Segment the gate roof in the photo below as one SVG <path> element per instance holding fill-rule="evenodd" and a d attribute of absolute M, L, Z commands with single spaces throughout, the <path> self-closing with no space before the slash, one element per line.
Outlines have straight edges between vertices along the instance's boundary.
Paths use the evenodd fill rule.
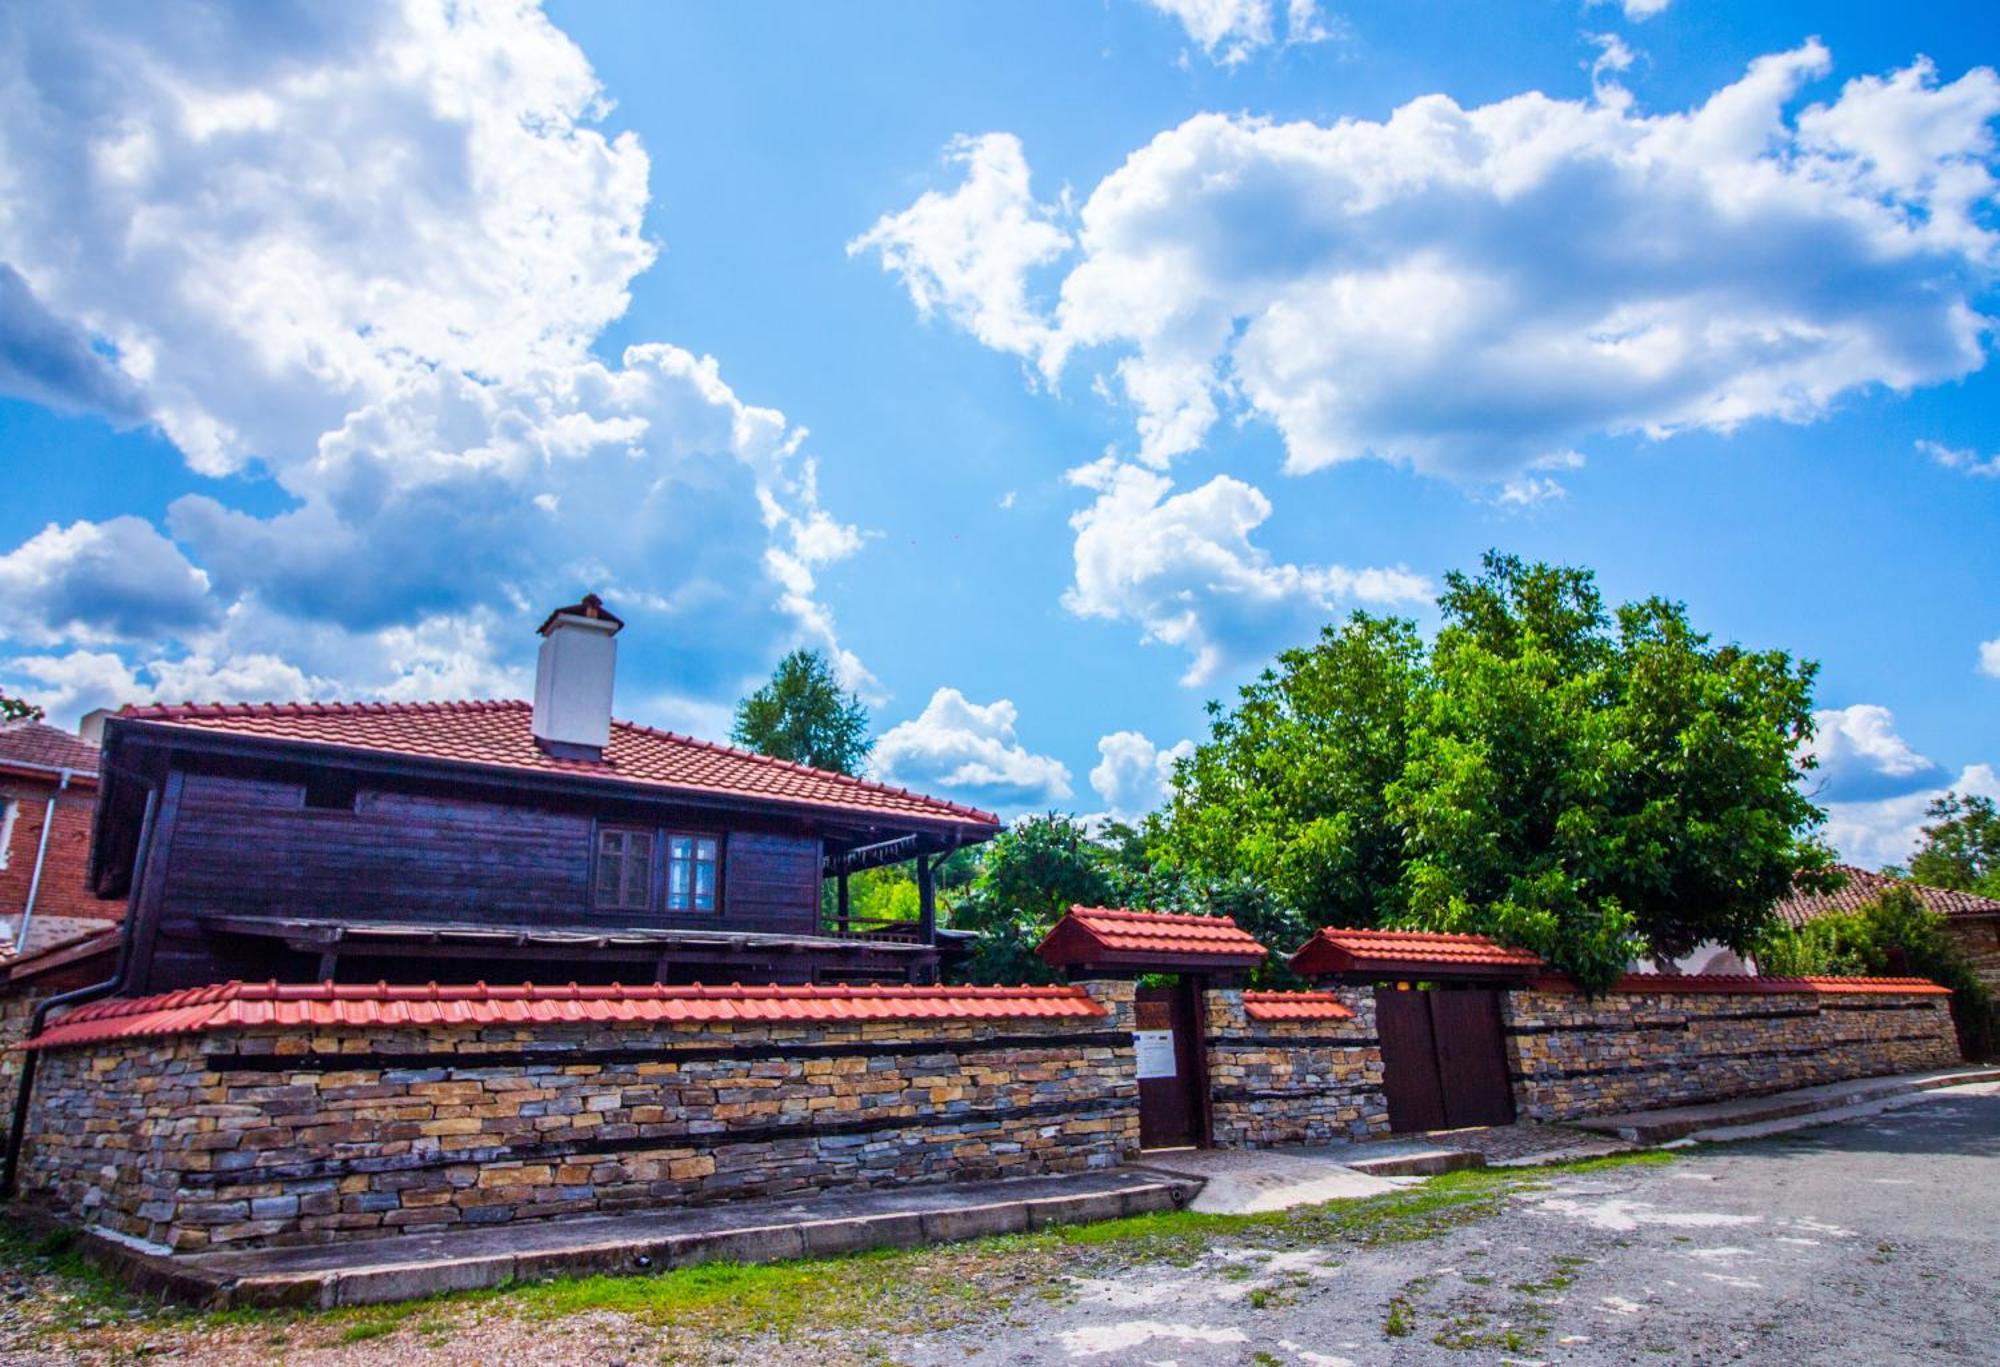
<path fill-rule="evenodd" d="M 1254 968 L 1265 960 L 1268 950 L 1228 917 L 1179 914 L 1130 909 L 1074 906 L 1043 940 L 1037 951 L 1047 962 L 1061 967 L 1114 969 L 1130 971 L 1227 971 Z"/>
<path fill-rule="evenodd" d="M 1308 978 L 1506 978 L 1523 979 L 1546 970 L 1543 959 L 1529 951 L 1505 946 L 1487 936 L 1408 931 L 1327 928 L 1321 930 L 1290 959 L 1293 970 Z"/>

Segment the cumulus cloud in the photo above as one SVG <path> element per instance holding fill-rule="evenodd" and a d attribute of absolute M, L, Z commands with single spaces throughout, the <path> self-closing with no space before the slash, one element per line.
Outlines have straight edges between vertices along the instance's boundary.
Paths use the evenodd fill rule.
<path fill-rule="evenodd" d="M 656 692 L 667 673 L 690 704 L 732 692 L 797 640 L 828 647 L 850 681 L 866 679 L 817 595 L 817 572 L 858 548 L 859 534 L 821 507 L 802 428 L 735 395 L 716 361 L 659 341 L 632 345 L 613 363 L 590 351 L 656 253 L 642 232 L 650 164 L 637 138 L 598 127 L 607 104 L 585 57 L 534 5 L 406 2 L 328 7 L 293 3 L 201 9 L 200 22 L 140 8 L 12 7 L 0 19 L 0 291 L 33 297 L 35 347 L 0 326 L 0 386 L 41 374 L 47 401 L 148 415 L 199 471 L 269 477 L 288 498 L 276 514 L 200 493 L 174 503 L 162 531 L 132 517 L 47 531 L 0 560 L 0 599 L 40 594 L 35 610 L 0 619 L 0 634 L 36 647 L 141 642 L 121 655 L 134 697 L 183 686 L 418 696 L 515 687 L 541 611 L 596 587 L 631 620 L 626 675 Z M 111 375 L 109 397 L 91 398 L 84 353 Z M 108 680 L 94 649 L 71 672 Z M 69 688 L 45 654 L 34 665 L 57 689 Z"/>
<path fill-rule="evenodd" d="M 1089 773 L 1090 784 L 1107 807 L 1107 817 L 1130 823 L 1160 807 L 1170 795 L 1176 762 L 1194 752 L 1194 742 L 1185 739 L 1169 747 L 1160 747 L 1139 731 L 1125 731 L 1109 733 L 1098 741 L 1099 762 Z"/>
<path fill-rule="evenodd" d="M 1826 794 L 1840 798 L 1875 796 L 1886 790 L 1907 790 L 1912 779 L 1936 773 L 1936 763 L 1915 750 L 1898 732 L 1893 711 L 1877 704 L 1853 704 L 1845 708 L 1815 710 L 1816 735 L 1812 748 L 1820 763 L 1814 774 Z"/>
<path fill-rule="evenodd" d="M 68 413 L 92 413 L 128 425 L 145 417 L 143 404 L 133 384 L 93 348 L 84 329 L 48 311 L 14 268 L 0 261 L 0 393 Z"/>
<path fill-rule="evenodd" d="M 1978 649 L 1978 668 L 1981 673 L 1994 678 L 2000 678 L 2000 637 L 1990 641 L 1982 642 Z"/>
<path fill-rule="evenodd" d="M 1191 660 L 1181 682 L 1192 686 L 1209 681 L 1223 668 L 1308 639 L 1320 625 L 1355 603 L 1382 606 L 1416 603 L 1431 596 L 1428 582 L 1403 567 L 1352 569 L 1337 565 L 1304 565 L 1277 561 L 1249 538 L 1273 511 L 1261 491 L 1229 476 L 1217 476 L 1196 489 L 1174 494 L 1168 476 L 1109 457 L 1069 472 L 1070 482 L 1096 493 L 1096 500 L 1073 516 L 1075 573 L 1063 602 L 1080 617 L 1133 621 L 1142 627 L 1144 638 L 1186 651 Z"/>
<path fill-rule="evenodd" d="M 1156 136 L 1090 192 L 1074 215 L 1041 222 L 1043 251 L 1072 236 L 1055 307 L 1041 323 L 1017 318 L 1020 273 L 973 285 L 952 316 L 1008 316 L 1007 344 L 1058 377 L 1079 353 L 1101 351 L 1134 413 L 1141 459 L 1158 467 L 1199 446 L 1225 412 L 1271 424 L 1295 473 L 1356 459 L 1381 459 L 1463 479 L 1500 481 L 1598 434 L 1729 431 L 1750 420 L 1814 421 L 1856 390 L 1934 385 L 1980 369 L 1992 323 L 1975 305 L 2000 260 L 1993 167 L 2000 77 L 1982 67 L 1946 84 L 1924 59 L 1887 76 L 1852 79 L 1832 98 L 1792 112 L 1808 87 L 1832 70 L 1829 51 L 1813 42 L 1754 61 L 1742 77 L 1687 111 L 1645 114 L 1604 68 L 1591 98 L 1567 101 L 1532 92 L 1469 109 L 1441 93 L 1414 99 L 1383 120 L 1279 123 L 1243 115 L 1201 114 Z M 980 249 L 954 238 L 942 265 L 907 240 L 895 269 L 936 274 Z M 1010 162 L 1018 203 L 1035 202 Z"/>
<path fill-rule="evenodd" d="M 1632 22 L 1642 22 L 1663 13 L 1670 7 L 1672 0 L 1586 0 L 1589 7 L 1617 5 L 1626 19 Z"/>
<path fill-rule="evenodd" d="M 1052 757 L 1031 752 L 1017 739 L 1017 707 L 1006 698 L 985 704 L 971 702 L 956 688 L 938 688 L 921 714 L 891 728 L 877 740 L 871 761 L 871 776 L 883 781 L 957 796 L 965 800 L 1010 811 L 1045 806 L 1067 799 L 1072 792 L 1068 767 Z"/>
<path fill-rule="evenodd" d="M 1279 40 L 1279 25 L 1273 0 L 1144 0 L 1151 8 L 1178 21 L 1190 40 L 1199 46 L 1210 61 L 1226 66 L 1237 66 Z M 1339 26 L 1322 12 L 1317 0 L 1289 0 L 1285 7 L 1282 42 L 1286 47 L 1316 43 L 1338 36 Z"/>
<path fill-rule="evenodd" d="M 2000 772 L 1988 763 L 1966 765 L 1952 783 L 1884 798 L 1825 803 L 1828 819 L 1824 836 L 1845 861 L 1866 868 L 1879 868 L 1886 864 L 1906 865 L 1921 842 L 1921 827 L 1927 823 L 1926 810 L 1931 802 L 1952 790 L 1962 795 L 1981 795 L 2000 801 Z"/>
<path fill-rule="evenodd" d="M 1981 457 L 1978 452 L 1970 448 L 1956 448 L 1928 440 L 1919 440 L 1914 444 L 1918 452 L 1927 456 L 1937 465 L 1975 477 L 2000 479 L 2000 455 Z"/>

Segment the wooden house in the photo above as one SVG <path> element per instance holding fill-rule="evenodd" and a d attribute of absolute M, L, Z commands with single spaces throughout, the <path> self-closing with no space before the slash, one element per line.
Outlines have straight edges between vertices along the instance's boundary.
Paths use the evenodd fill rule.
<path fill-rule="evenodd" d="M 107 720 L 90 883 L 100 898 L 130 897 L 129 929 L 116 992 L 135 996 L 233 979 L 290 981 L 680 983 L 932 982 L 940 969 L 932 861 L 999 831 L 997 817 L 972 808 L 611 718 L 618 621 L 593 595 L 544 622 L 535 701 L 129 707 Z M 847 914 L 846 878 L 862 868 L 913 861 L 922 908 L 916 921 L 864 925 Z"/>

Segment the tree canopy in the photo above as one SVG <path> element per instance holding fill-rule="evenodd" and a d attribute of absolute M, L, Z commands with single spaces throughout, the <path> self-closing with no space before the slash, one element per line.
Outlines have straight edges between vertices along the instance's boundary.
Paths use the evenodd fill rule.
<path fill-rule="evenodd" d="M 38 721 L 43 719 L 45 714 L 42 708 L 24 699 L 14 697 L 0 689 L 0 722 L 16 721 L 21 720 Z"/>
<path fill-rule="evenodd" d="M 868 711 L 856 693 L 841 690 L 829 660 L 818 650 L 798 649 L 782 658 L 767 683 L 737 704 L 731 736 L 736 744 L 772 757 L 851 775 L 858 774 L 873 746 Z"/>
<path fill-rule="evenodd" d="M 1488 553 L 1477 576 L 1447 575 L 1439 634 L 1427 650 L 1413 622 L 1358 614 L 1308 648 L 1289 651 L 1242 692 L 1234 710 L 1211 706 L 1211 735 L 1178 770 L 1176 795 L 1153 828 L 1164 861 L 1200 882 L 1243 876 L 1269 889 L 1307 923 L 1484 932 L 1535 950 L 1591 987 L 1604 985 L 1638 954 L 1679 955 L 1706 939 L 1748 948 L 1798 873 L 1824 867 L 1830 856 L 1813 836 L 1824 817 L 1797 788 L 1811 726 L 1812 663 L 1713 642 L 1690 626 L 1683 606 L 1656 597 L 1607 611 L 1590 572 Z"/>
<path fill-rule="evenodd" d="M 1976 893 L 2000 899 L 2000 816 L 1991 797 L 1953 792 L 1930 803 L 1926 814 L 1934 823 L 1922 828 L 1923 842 L 1911 861 L 1909 874 L 1915 881 L 1932 886 Z"/>

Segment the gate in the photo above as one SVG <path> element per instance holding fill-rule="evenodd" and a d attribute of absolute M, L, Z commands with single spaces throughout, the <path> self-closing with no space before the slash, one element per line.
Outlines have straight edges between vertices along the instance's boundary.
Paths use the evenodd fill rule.
<path fill-rule="evenodd" d="M 1386 1095 L 1392 1131 L 1397 1133 L 1511 1123 L 1515 1116 L 1497 991 L 1484 988 L 1442 988 L 1407 990 L 1376 988 L 1377 1029 L 1383 1051 Z"/>
<path fill-rule="evenodd" d="M 1140 1107 L 1141 1147 L 1147 1149 L 1199 1146 L 1207 1143 L 1207 1082 L 1197 984 L 1185 977 L 1174 986 L 1142 987 L 1137 990 L 1135 1047 Z"/>

